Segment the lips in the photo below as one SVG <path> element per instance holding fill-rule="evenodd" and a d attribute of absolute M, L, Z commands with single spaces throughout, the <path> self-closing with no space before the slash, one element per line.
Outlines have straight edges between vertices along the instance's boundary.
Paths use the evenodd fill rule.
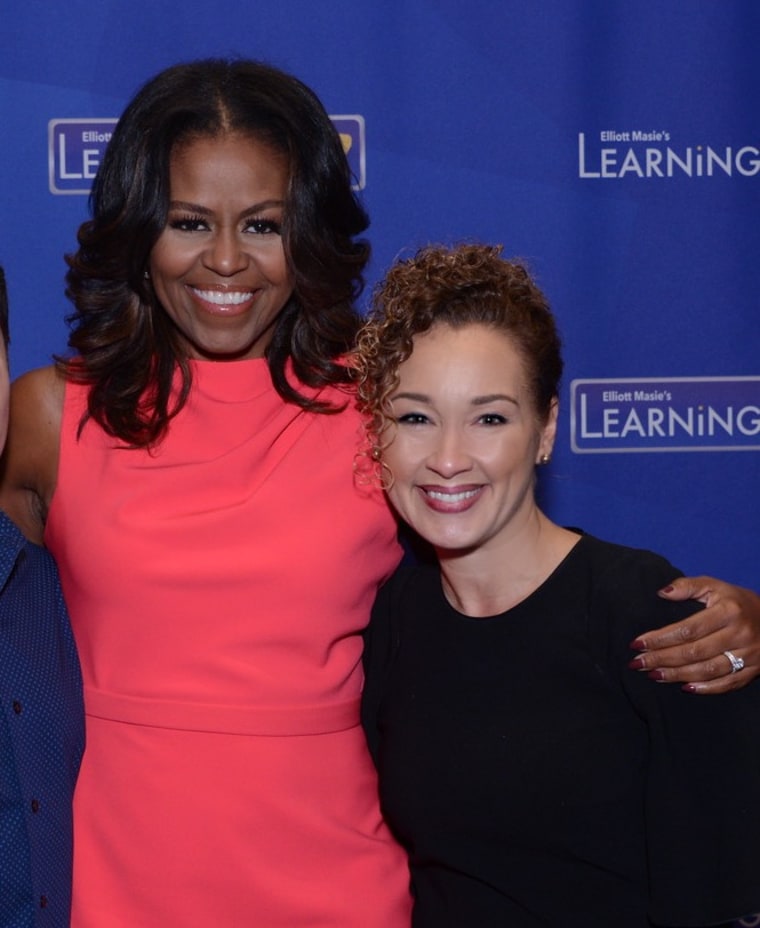
<path fill-rule="evenodd" d="M 194 287 L 187 288 L 197 302 L 208 312 L 219 315 L 231 316 L 242 314 L 250 308 L 256 296 L 257 291 L 251 290 L 219 289 L 201 289 Z"/>
<path fill-rule="evenodd" d="M 483 485 L 474 485 L 450 487 L 424 485 L 419 488 L 428 507 L 437 512 L 446 513 L 454 513 L 463 512 L 471 508 L 480 497 L 484 490 Z"/>

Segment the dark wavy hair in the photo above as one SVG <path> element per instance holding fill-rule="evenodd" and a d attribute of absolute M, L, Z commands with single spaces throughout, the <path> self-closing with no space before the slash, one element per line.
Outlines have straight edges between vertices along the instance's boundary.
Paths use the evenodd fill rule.
<path fill-rule="evenodd" d="M 79 227 L 77 252 L 67 256 L 67 295 L 74 304 L 69 342 L 76 356 L 56 361 L 69 379 L 89 385 L 88 414 L 109 433 L 131 446 L 147 447 L 161 440 L 171 419 L 185 403 L 191 384 L 190 366 L 172 324 L 144 276 L 152 249 L 165 226 L 168 211 L 170 157 L 176 145 L 200 137 L 215 137 L 232 132 L 248 135 L 284 155 L 289 171 L 282 231 L 285 256 L 294 284 L 294 293 L 277 318 L 266 356 L 275 388 L 285 400 L 322 413 L 337 409 L 305 395 L 292 386 L 285 373 L 289 360 L 297 380 L 310 387 L 347 383 L 351 378 L 340 357 L 352 348 L 361 319 L 353 306 L 364 285 L 363 272 L 369 257 L 369 244 L 358 237 L 368 227 L 368 217 L 352 190 L 350 170 L 337 132 L 318 97 L 297 78 L 263 63 L 246 60 L 205 59 L 169 67 L 147 82 L 135 95 L 118 122 L 93 185 L 90 201 L 91 218 Z M 172 382 L 177 367 L 181 372 L 181 390 L 173 395 Z"/>
<path fill-rule="evenodd" d="M 529 387 L 537 418 L 546 422 L 553 401 L 558 394 L 563 367 L 560 338 L 548 302 L 523 265 L 503 258 L 501 245 L 462 244 L 454 247 L 426 246 L 411 258 L 397 262 L 375 289 L 370 313 L 359 335 L 355 364 L 359 408 L 365 414 L 369 453 L 357 456 L 356 471 L 377 474 L 386 432 L 391 423 L 390 398 L 398 386 L 398 368 L 412 353 L 414 336 L 426 332 L 437 323 L 459 328 L 474 324 L 481 324 L 508 335 L 525 363 Z"/>

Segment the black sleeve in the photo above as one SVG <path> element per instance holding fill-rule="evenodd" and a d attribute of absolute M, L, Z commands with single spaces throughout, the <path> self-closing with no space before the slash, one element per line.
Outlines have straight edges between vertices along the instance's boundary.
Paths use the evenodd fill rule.
<path fill-rule="evenodd" d="M 751 686 L 722 695 L 702 696 L 684 693 L 678 684 L 659 684 L 624 667 L 628 642 L 639 632 L 673 622 L 695 608 L 694 603 L 674 605 L 657 597 L 655 592 L 678 574 L 666 560 L 644 552 L 633 552 L 619 574 L 610 597 L 617 605 L 616 627 L 625 631 L 617 643 L 623 686 L 636 712 L 647 722 L 649 741 L 645 805 L 650 884 L 650 918 L 658 925 L 701 926 L 715 924 L 760 911 L 760 686 Z"/>
<path fill-rule="evenodd" d="M 392 612 L 391 605 L 391 588 L 395 578 L 391 577 L 379 590 L 372 611 L 370 621 L 364 633 L 363 661 L 365 678 L 361 706 L 361 718 L 367 740 L 373 759 L 377 762 L 378 741 L 377 716 L 383 693 L 383 685 L 389 666 L 392 652 L 391 633 Z"/>

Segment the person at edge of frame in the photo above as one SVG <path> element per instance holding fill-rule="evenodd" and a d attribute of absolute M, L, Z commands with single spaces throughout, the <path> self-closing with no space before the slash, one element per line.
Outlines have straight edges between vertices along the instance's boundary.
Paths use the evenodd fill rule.
<path fill-rule="evenodd" d="M 0 928 L 69 928 L 72 869 L 72 796 L 84 748 L 84 717 L 80 667 L 54 561 L 46 549 L 27 541 L 5 513 L 0 510 Z M 0 267 L 0 451 L 4 445 L 8 422 L 9 396 L 8 347 L 9 340 L 8 303 L 4 273 Z"/>

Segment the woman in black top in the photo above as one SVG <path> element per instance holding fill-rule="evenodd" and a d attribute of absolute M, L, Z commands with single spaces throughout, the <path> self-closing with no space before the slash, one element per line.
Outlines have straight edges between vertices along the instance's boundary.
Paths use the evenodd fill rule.
<path fill-rule="evenodd" d="M 547 303 L 521 266 L 502 260 L 499 248 L 469 245 L 452 250 L 432 247 L 393 268 L 376 295 L 375 309 L 360 340 L 361 402 L 369 416 L 371 452 L 396 511 L 434 548 L 438 564 L 399 570 L 380 593 L 367 637 L 364 722 L 380 775 L 383 811 L 410 855 L 416 928 L 459 926 L 642 928 L 652 925 L 713 925 L 760 909 L 760 689 L 753 685 L 716 699 L 696 699 L 678 688 L 657 685 L 628 669 L 630 643 L 648 627 L 678 620 L 694 610 L 694 604 L 672 604 L 655 595 L 677 572 L 656 554 L 615 545 L 554 524 L 539 510 L 534 497 L 535 467 L 549 462 L 556 432 L 558 386 L 562 368 L 559 339 Z M 728 652 L 726 674 L 738 658 Z"/>

